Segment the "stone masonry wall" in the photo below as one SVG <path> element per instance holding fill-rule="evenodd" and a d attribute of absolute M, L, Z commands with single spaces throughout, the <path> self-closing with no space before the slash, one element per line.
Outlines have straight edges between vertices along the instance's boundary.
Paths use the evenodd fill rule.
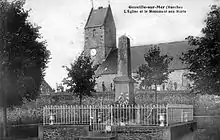
<path fill-rule="evenodd" d="M 178 83 L 177 84 L 177 90 L 187 90 L 188 88 L 187 84 L 192 84 L 192 82 L 191 82 L 184 77 L 181 77 L 188 71 L 186 70 L 175 70 L 174 72 L 170 73 L 168 82 L 166 83 L 165 84 L 165 90 L 170 90 L 174 91 L 175 90 L 174 86 L 174 82 Z M 110 74 L 106 75 L 103 75 L 97 79 L 97 87 L 96 85 L 97 91 L 102 91 L 102 83 L 104 80 L 105 85 L 107 89 L 107 91 L 110 91 L 110 85 L 111 83 L 114 84 L 113 79 L 118 75 L 116 74 Z M 139 83 L 135 83 L 134 86 L 135 88 L 135 90 L 136 92 L 139 88 Z M 158 90 L 163 90 L 163 85 L 160 85 L 158 88 Z M 134 78 L 137 74 L 136 73 L 132 73 L 132 75 Z"/>
<path fill-rule="evenodd" d="M 94 56 L 95 62 L 95 63 L 99 63 L 105 58 L 105 54 L 104 37 L 104 28 L 103 26 L 101 27 L 97 27 L 85 29 L 85 44 L 84 48 L 85 52 L 86 55 L 90 55 L 90 50 L 92 49 L 96 49 L 96 55 Z"/>
<path fill-rule="evenodd" d="M 167 140 L 171 140 L 168 138 L 170 137 L 169 128 L 163 127 L 158 127 L 140 126 L 118 126 L 114 131 L 106 135 L 116 136 L 118 140 L 155 140 L 154 137 L 157 138 L 166 138 Z M 89 136 L 91 132 L 89 132 L 88 126 L 82 126 L 66 125 L 60 125 L 59 127 L 57 126 L 40 126 L 39 129 L 39 139 L 42 140 L 67 140 L 71 139 L 73 140 L 78 138 L 76 137 L 83 137 Z M 156 132 L 157 136 L 152 134 Z M 97 136 L 101 134 L 96 134 Z M 104 133 L 103 136 L 105 136 Z M 115 131 L 116 129 L 116 133 Z"/>
<path fill-rule="evenodd" d="M 103 75 L 100 77 L 96 79 L 96 83 L 97 83 L 96 89 L 98 92 L 102 92 L 103 91 L 102 88 L 102 84 L 103 80 L 106 88 L 106 91 L 111 91 L 111 87 L 110 89 L 111 86 L 110 86 L 112 82 L 113 87 L 114 85 L 113 79 L 118 75 L 116 74 L 109 74 L 107 75 Z"/>
<path fill-rule="evenodd" d="M 39 126 L 39 139 L 42 140 L 73 140 L 80 136 L 88 136 L 89 126 L 85 125 L 55 125 L 53 126 Z"/>

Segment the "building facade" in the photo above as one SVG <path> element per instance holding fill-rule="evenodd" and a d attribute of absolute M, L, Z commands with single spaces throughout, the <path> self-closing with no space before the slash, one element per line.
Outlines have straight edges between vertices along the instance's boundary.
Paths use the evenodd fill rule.
<path fill-rule="evenodd" d="M 114 90 L 114 84 L 113 79 L 117 76 L 118 54 L 118 49 L 116 45 L 116 29 L 114 20 L 112 12 L 110 5 L 106 8 L 100 7 L 97 9 L 91 9 L 87 22 L 84 29 L 85 34 L 85 38 L 84 51 L 86 55 L 90 55 L 95 64 L 100 64 L 100 65 L 96 72 L 97 79 L 97 83 L 96 90 L 99 91 L 103 91 L 103 85 L 106 91 L 110 91 Z M 173 61 L 170 64 L 168 69 L 172 71 L 169 76 L 169 80 L 164 84 L 159 86 L 157 90 L 187 90 L 191 83 L 184 75 L 188 73 L 187 66 L 181 62 L 180 57 L 183 53 L 192 48 L 188 45 L 187 41 L 176 41 L 178 42 L 163 43 L 159 44 L 155 44 L 136 46 L 131 46 L 130 50 L 131 56 L 131 69 L 132 75 L 134 79 L 137 74 L 138 67 L 142 64 L 146 63 L 144 59 L 144 55 L 149 49 L 155 45 L 159 46 L 162 54 L 166 54 L 173 57 Z M 139 80 L 135 85 L 135 90 L 139 90 Z"/>

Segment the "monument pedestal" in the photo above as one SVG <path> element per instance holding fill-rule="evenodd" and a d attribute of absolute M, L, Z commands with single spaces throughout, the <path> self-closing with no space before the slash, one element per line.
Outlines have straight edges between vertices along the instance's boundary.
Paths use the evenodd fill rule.
<path fill-rule="evenodd" d="M 118 76 L 120 77 L 115 77 L 113 81 L 114 81 L 115 85 L 115 101 L 118 101 L 119 99 L 119 97 L 121 94 L 122 93 L 128 97 L 128 102 L 129 104 L 133 104 L 135 103 L 134 92 L 134 86 L 135 80 L 133 78 L 126 76 Z"/>

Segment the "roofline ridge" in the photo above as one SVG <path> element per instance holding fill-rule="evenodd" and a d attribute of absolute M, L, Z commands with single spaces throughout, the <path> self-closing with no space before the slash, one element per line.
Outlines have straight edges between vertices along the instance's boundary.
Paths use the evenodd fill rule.
<path fill-rule="evenodd" d="M 106 22 L 107 16 L 109 11 L 110 5 L 108 7 L 104 7 L 108 10 L 107 11 L 105 14 L 105 18 L 103 24 L 100 26 L 104 26 Z"/>
<path fill-rule="evenodd" d="M 183 40 L 181 41 L 174 41 L 170 42 L 158 43 L 161 44 L 171 44 L 183 42 L 187 42 L 187 40 Z"/>
<path fill-rule="evenodd" d="M 117 48 L 111 48 L 104 60 L 103 63 L 105 62 L 113 51 L 117 50 Z"/>
<path fill-rule="evenodd" d="M 50 89 L 53 89 L 47 81 L 43 78 L 43 81 L 42 79 L 41 84 L 44 82 Z"/>
<path fill-rule="evenodd" d="M 136 47 L 142 47 L 154 45 L 168 44 L 180 43 L 183 42 L 187 42 L 187 40 L 184 40 L 180 41 L 175 41 L 169 42 L 159 43 L 149 44 L 137 45 L 131 46 L 131 48 Z"/>
<path fill-rule="evenodd" d="M 102 27 L 104 25 L 98 25 L 90 27 L 85 27 L 85 29 L 93 28 L 98 27 Z"/>
<path fill-rule="evenodd" d="M 87 19 L 84 29 L 88 28 L 86 27 L 91 16 L 93 10 L 93 6 L 90 11 L 89 16 Z"/>

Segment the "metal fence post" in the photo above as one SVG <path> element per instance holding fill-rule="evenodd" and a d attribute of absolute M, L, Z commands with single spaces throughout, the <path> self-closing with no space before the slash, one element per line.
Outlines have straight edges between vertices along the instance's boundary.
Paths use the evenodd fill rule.
<path fill-rule="evenodd" d="M 110 118 L 111 122 L 111 125 L 113 125 L 113 105 L 111 105 L 110 109 L 111 107 L 111 120 Z"/>
<path fill-rule="evenodd" d="M 140 111 L 140 105 L 138 103 L 137 110 L 137 124 L 140 124 L 140 116 L 141 118 Z"/>
<path fill-rule="evenodd" d="M 166 106 L 166 126 L 170 125 L 169 124 L 169 108 L 167 104 Z"/>

